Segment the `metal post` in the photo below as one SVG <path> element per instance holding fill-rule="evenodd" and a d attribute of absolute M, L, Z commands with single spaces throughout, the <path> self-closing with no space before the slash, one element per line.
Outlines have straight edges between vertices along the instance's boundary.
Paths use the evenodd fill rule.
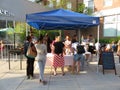
<path fill-rule="evenodd" d="M 26 36 L 28 36 L 28 26 L 26 22 Z"/>
<path fill-rule="evenodd" d="M 76 12 L 78 12 L 78 0 L 76 0 Z M 76 32 L 77 35 L 79 29 L 77 29 Z M 79 33 L 80 33 L 80 32 L 79 31 Z"/>
<path fill-rule="evenodd" d="M 98 66 L 99 60 L 99 48 L 98 46 L 97 57 L 97 74 L 99 71 L 99 64 Z M 97 42 L 99 46 L 99 30 L 100 26 L 98 24 L 97 31 Z"/>
<path fill-rule="evenodd" d="M 15 48 L 15 30 L 14 32 L 14 50 Z M 15 20 L 13 24 L 14 26 L 14 30 L 15 28 Z"/>
<path fill-rule="evenodd" d="M 22 70 L 22 52 L 20 50 L 20 70 Z"/>
<path fill-rule="evenodd" d="M 9 71 L 10 69 L 10 51 L 9 54 L 8 59 Z"/>
<path fill-rule="evenodd" d="M 80 41 L 81 39 L 80 38 L 81 36 L 80 29 L 78 29 L 78 32 L 79 36 L 78 34 L 79 42 L 80 44 L 81 42 Z"/>

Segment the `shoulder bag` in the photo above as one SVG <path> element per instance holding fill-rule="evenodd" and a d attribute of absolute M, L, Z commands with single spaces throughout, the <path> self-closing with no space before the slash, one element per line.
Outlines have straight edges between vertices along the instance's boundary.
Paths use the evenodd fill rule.
<path fill-rule="evenodd" d="M 26 53 L 27 57 L 34 58 L 37 56 L 37 52 L 33 51 L 31 46 L 31 42 L 28 47 L 27 54 Z"/>

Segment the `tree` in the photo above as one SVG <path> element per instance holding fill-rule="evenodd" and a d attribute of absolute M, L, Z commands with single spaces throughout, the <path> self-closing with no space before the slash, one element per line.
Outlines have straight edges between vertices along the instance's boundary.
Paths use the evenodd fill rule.
<path fill-rule="evenodd" d="M 84 13 L 90 15 L 93 13 L 93 12 L 91 8 L 85 7 L 85 4 L 83 3 L 79 3 L 78 6 L 78 11 L 76 11 L 80 13 Z"/>
<path fill-rule="evenodd" d="M 35 0 L 36 3 L 43 3 L 44 5 L 48 5 L 48 2 L 50 1 L 46 0 Z"/>
<path fill-rule="evenodd" d="M 84 13 L 85 8 L 85 4 L 81 3 L 79 3 L 78 6 L 78 12 L 80 13 Z"/>
<path fill-rule="evenodd" d="M 67 5 L 69 1 L 70 0 L 58 0 L 60 1 L 54 0 L 35 0 L 36 3 L 43 3 L 45 5 L 51 6 L 51 4 L 53 8 L 62 8 L 67 9 Z"/>

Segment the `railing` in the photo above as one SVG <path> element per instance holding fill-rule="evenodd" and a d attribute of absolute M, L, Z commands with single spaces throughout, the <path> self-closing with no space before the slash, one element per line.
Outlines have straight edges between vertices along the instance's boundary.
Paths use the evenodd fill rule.
<path fill-rule="evenodd" d="M 17 43 L 16 45 L 12 44 L 4 44 L 4 48 L 0 50 L 0 54 L 1 60 L 6 60 L 7 62 L 8 59 L 9 51 L 18 47 Z M 18 56 L 16 52 L 16 54 L 14 53 L 15 54 L 10 54 L 11 61 L 12 60 L 18 60 Z M 1 48 L 2 48 L 2 47 L 1 46 Z"/>

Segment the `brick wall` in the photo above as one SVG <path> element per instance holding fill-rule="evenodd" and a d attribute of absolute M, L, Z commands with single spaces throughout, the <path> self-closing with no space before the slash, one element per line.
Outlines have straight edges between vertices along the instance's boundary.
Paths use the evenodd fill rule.
<path fill-rule="evenodd" d="M 120 7 L 120 0 L 113 0 L 113 2 L 112 6 L 105 7 L 104 4 L 104 0 L 94 0 L 95 11 L 99 11 L 102 10 L 115 8 Z"/>

